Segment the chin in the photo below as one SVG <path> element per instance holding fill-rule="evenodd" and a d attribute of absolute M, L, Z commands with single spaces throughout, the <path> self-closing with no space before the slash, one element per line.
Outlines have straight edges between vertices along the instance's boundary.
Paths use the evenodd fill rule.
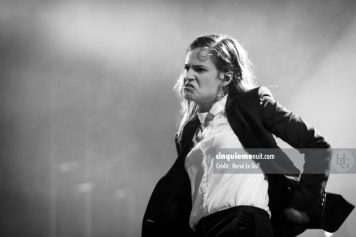
<path fill-rule="evenodd" d="M 192 95 L 192 94 L 188 92 L 189 93 L 185 92 L 187 93 L 184 93 L 184 99 L 188 100 L 189 101 L 194 101 L 194 95 Z"/>

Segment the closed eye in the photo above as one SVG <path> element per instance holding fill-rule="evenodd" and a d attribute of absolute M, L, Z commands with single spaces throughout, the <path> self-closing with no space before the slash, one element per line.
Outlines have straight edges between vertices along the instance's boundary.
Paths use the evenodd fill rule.
<path fill-rule="evenodd" d="M 199 73 L 207 71 L 208 70 L 204 67 L 199 65 L 190 65 L 186 64 L 185 66 L 184 64 L 184 69 L 185 71 L 189 71 L 191 67 L 194 71 L 195 71 Z"/>
<path fill-rule="evenodd" d="M 197 72 L 204 72 L 207 70 L 201 67 L 197 67 L 193 69 Z"/>

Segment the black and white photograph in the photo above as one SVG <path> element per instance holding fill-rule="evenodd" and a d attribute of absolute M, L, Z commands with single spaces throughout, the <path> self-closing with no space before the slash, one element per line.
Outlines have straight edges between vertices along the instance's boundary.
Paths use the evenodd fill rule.
<path fill-rule="evenodd" d="M 0 0 L 0 237 L 152 237 L 352 237 L 356 235 L 356 110 L 356 2 L 351 0 L 94 0 Z"/>

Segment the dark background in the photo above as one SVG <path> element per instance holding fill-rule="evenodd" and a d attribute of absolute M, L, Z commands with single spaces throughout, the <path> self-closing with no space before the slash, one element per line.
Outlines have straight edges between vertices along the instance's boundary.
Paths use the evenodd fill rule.
<path fill-rule="evenodd" d="M 356 143 L 355 82 L 356 64 L 356 2 L 343 0 L 289 1 L 276 0 L 244 1 L 172 1 L 46 0 L 0 0 L 0 220 L 0 236 L 74 236 L 136 236 L 140 234 L 142 216 L 155 183 L 168 169 L 176 158 L 176 154 L 173 140 L 179 113 L 179 104 L 171 88 L 183 67 L 186 46 L 196 37 L 204 34 L 223 33 L 231 35 L 244 45 L 249 52 L 259 83 L 269 87 L 284 106 L 300 115 L 324 134 L 335 148 L 354 148 Z M 356 203 L 355 174 L 335 174 L 330 177 L 327 190 L 342 193 L 350 202 Z M 356 220 L 354 211 L 335 236 L 353 236 L 356 232 Z M 306 231 L 302 236 L 325 236 L 321 230 Z"/>

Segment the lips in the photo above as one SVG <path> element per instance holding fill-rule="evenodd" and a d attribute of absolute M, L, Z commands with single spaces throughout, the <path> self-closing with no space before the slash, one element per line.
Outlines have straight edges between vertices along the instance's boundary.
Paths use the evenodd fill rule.
<path fill-rule="evenodd" d="M 194 89 L 195 87 L 193 85 L 189 84 L 185 84 L 184 87 L 184 89 L 190 88 Z"/>

